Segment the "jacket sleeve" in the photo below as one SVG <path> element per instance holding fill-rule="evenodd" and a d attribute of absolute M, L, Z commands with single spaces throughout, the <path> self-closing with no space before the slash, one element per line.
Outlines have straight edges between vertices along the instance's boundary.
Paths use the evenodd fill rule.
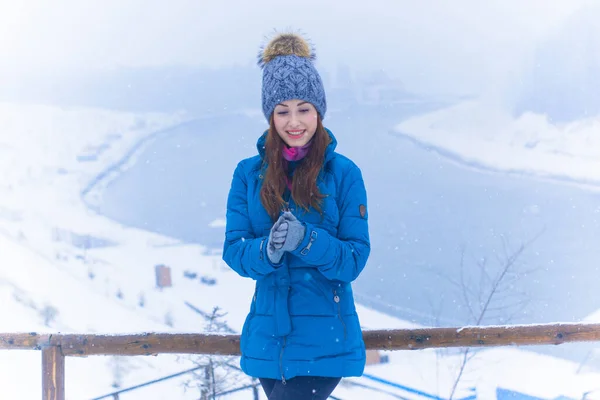
<path fill-rule="evenodd" d="M 291 253 L 300 258 L 306 264 L 316 267 L 328 280 L 337 280 L 345 282 L 352 282 L 357 278 L 364 268 L 370 253 L 370 243 L 368 227 L 367 200 L 366 192 L 360 169 L 355 164 L 351 163 L 351 168 L 346 172 L 342 183 L 338 189 L 340 193 L 339 199 L 340 219 L 337 237 L 331 236 L 328 232 L 309 223 L 305 223 L 306 231 L 304 238 L 298 248 Z"/>
<path fill-rule="evenodd" d="M 241 276 L 258 280 L 275 270 L 277 266 L 271 263 L 266 252 L 267 241 L 268 237 L 254 237 L 248 211 L 247 190 L 247 183 L 241 162 L 236 167 L 227 201 L 225 241 L 223 251 L 223 260 Z"/>

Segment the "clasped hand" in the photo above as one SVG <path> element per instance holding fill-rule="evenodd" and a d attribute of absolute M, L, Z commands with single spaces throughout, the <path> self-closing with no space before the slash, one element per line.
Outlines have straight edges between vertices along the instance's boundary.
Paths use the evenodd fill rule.
<path fill-rule="evenodd" d="M 291 212 L 287 211 L 280 216 L 271 229 L 268 240 L 267 247 L 267 254 L 272 263 L 279 263 L 285 251 L 293 251 L 300 245 L 305 235 L 305 227 Z"/>

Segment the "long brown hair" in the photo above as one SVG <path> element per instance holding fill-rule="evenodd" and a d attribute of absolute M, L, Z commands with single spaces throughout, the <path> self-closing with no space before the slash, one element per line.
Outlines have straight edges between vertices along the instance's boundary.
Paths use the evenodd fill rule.
<path fill-rule="evenodd" d="M 310 206 L 322 214 L 321 203 L 325 195 L 321 194 L 317 185 L 317 179 L 324 162 L 325 150 L 332 140 L 323 126 L 320 116 L 318 116 L 316 131 L 312 139 L 312 144 L 310 150 L 301 163 L 299 163 L 293 174 L 291 197 L 298 206 L 308 212 Z M 282 148 L 285 144 L 275 129 L 272 115 L 265 143 L 265 155 L 263 161 L 266 166 L 263 183 L 260 191 L 261 203 L 274 221 L 278 218 L 281 210 L 287 206 L 283 196 L 286 186 L 285 172 L 283 164 Z"/>

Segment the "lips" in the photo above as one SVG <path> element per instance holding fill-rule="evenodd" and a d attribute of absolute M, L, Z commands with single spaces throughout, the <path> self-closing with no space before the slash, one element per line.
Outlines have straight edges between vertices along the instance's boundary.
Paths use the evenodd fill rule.
<path fill-rule="evenodd" d="M 290 138 L 295 139 L 297 139 L 303 136 L 305 132 L 305 130 L 288 130 L 290 131 L 286 131 L 286 132 Z"/>

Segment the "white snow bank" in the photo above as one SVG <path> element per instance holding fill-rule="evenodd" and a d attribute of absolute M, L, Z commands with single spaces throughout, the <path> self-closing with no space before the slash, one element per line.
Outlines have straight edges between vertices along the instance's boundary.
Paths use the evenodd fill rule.
<path fill-rule="evenodd" d="M 600 185 L 600 118 L 592 118 L 561 125 L 552 123 L 543 115 L 526 113 L 516 118 L 496 107 L 487 105 L 483 102 L 467 101 L 451 107 L 409 119 L 396 126 L 395 131 L 400 135 L 407 136 L 419 142 L 433 147 L 451 158 L 473 166 L 489 169 L 530 174 L 570 181 Z"/>
<path fill-rule="evenodd" d="M 136 142 L 152 133 L 180 123 L 186 118 L 183 114 L 142 113 L 134 113 L 79 107 L 62 108 L 54 106 L 6 103 L 0 103 L 0 124 L 2 131 L 0 138 L 0 190 L 5 204 L 11 198 L 13 204 L 21 205 L 31 203 L 31 199 L 21 195 L 20 189 L 27 187 L 45 186 L 62 183 L 66 179 L 74 180 L 81 187 L 87 184 L 102 168 L 118 161 Z"/>

